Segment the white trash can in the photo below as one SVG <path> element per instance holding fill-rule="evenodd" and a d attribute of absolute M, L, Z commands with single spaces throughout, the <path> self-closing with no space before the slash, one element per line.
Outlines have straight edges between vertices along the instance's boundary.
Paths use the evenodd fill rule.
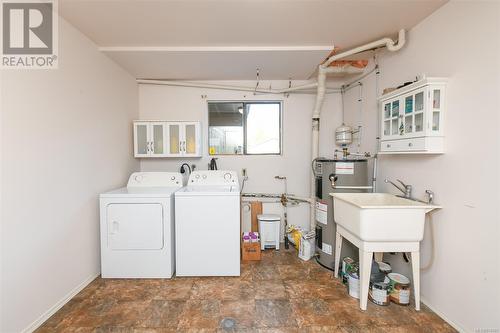
<path fill-rule="evenodd" d="M 281 219 L 280 215 L 272 214 L 261 214 L 257 216 L 259 227 L 259 232 L 261 240 L 261 250 L 272 247 L 279 251 L 280 241 L 280 225 Z"/>

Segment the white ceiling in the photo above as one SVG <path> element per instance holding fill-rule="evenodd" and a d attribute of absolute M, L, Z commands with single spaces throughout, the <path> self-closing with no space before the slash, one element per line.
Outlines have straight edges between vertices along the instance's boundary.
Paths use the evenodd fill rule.
<path fill-rule="evenodd" d="M 59 0 L 59 10 L 61 15 L 91 39 L 109 56 L 138 78 L 187 79 L 219 79 L 234 80 L 255 78 L 256 68 L 260 68 L 261 79 L 307 79 L 317 65 L 327 56 L 333 45 L 345 49 L 386 36 L 394 37 L 401 28 L 409 29 L 444 4 L 447 0 L 373 0 L 369 1 L 347 0 L 330 1 L 298 0 L 187 0 L 179 1 L 157 0 Z"/>
<path fill-rule="evenodd" d="M 301 50 L 267 50 L 259 51 L 247 50 L 237 51 L 229 49 L 222 51 L 195 50 L 191 51 L 110 51 L 105 51 L 111 58 L 129 71 L 136 78 L 161 78 L 191 80 L 234 80 L 255 79 L 258 67 L 261 79 L 299 79 L 309 77 L 314 70 L 314 66 L 329 53 L 329 49 L 305 51 Z"/>

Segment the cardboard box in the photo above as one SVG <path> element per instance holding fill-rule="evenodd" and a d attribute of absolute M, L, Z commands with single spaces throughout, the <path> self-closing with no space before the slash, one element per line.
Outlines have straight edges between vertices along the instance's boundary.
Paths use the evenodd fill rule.
<path fill-rule="evenodd" d="M 261 253 L 260 242 L 242 242 L 242 260 L 253 261 L 257 261 L 261 260 Z"/>

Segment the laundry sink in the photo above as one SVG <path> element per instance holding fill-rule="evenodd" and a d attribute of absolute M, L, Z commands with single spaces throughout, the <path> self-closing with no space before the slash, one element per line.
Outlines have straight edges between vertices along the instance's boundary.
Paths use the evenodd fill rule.
<path fill-rule="evenodd" d="M 442 207 L 399 197 L 391 194 L 381 193 L 329 193 L 333 197 L 334 209 L 334 218 L 335 222 L 363 241 L 384 242 L 397 242 L 420 241 L 423 239 L 425 219 L 425 214 L 433 210 Z"/>

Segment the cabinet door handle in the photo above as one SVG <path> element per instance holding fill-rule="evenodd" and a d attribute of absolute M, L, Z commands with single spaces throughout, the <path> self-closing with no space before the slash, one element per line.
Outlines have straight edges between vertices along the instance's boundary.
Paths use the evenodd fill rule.
<path fill-rule="evenodd" d="M 150 142 L 150 146 L 151 148 L 150 149 L 153 154 L 154 152 L 154 146 L 153 142 Z"/>
<path fill-rule="evenodd" d="M 148 154 L 150 151 L 150 142 L 147 142 L 146 149 Z"/>
<path fill-rule="evenodd" d="M 410 141 L 408 144 L 409 147 L 412 147 L 413 145 L 412 141 L 411 143 Z"/>
<path fill-rule="evenodd" d="M 113 235 L 117 234 L 119 231 L 119 222 L 117 221 L 112 221 L 112 225 L 111 229 L 110 234 Z"/>

